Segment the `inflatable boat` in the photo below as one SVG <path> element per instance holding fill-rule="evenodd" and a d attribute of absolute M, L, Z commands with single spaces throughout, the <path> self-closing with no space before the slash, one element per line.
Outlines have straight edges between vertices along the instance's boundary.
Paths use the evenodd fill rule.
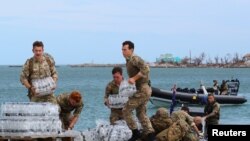
<path fill-rule="evenodd" d="M 181 90 L 177 88 L 177 90 L 175 96 L 175 101 L 180 104 L 197 105 L 205 105 L 207 102 L 207 95 L 203 93 L 204 92 L 200 89 L 197 90 L 197 91 L 194 89 L 186 89 L 181 91 Z M 227 81 L 228 89 L 228 93 L 225 95 L 215 95 L 215 98 L 217 102 L 224 105 L 229 104 L 242 104 L 246 102 L 247 102 L 247 100 L 244 96 L 240 96 L 238 95 L 239 85 L 239 81 L 237 80 L 230 80 L 232 81 Z M 172 99 L 173 93 L 171 90 L 165 90 L 158 88 L 152 87 L 152 94 L 150 99 L 151 103 L 157 106 L 166 106 L 172 103 Z M 209 92 L 211 88 L 208 88 L 207 91 Z"/>

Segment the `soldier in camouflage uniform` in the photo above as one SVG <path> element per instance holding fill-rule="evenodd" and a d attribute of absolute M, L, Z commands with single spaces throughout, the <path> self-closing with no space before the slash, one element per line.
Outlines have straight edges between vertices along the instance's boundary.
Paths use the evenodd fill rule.
<path fill-rule="evenodd" d="M 145 134 L 146 134 L 149 141 L 153 141 L 153 138 L 154 130 L 149 119 L 146 114 L 146 106 L 148 102 L 152 92 L 151 88 L 149 85 L 149 66 L 138 56 L 134 54 L 133 55 L 134 50 L 134 46 L 133 42 L 129 41 L 125 41 L 122 45 L 122 51 L 124 58 L 125 56 L 126 62 L 127 72 L 129 77 L 128 82 L 131 84 L 135 84 L 136 86 L 137 91 L 131 98 L 130 96 L 128 101 L 123 109 L 123 114 L 124 118 L 127 123 L 128 127 L 132 130 L 132 137 L 128 140 L 131 141 L 136 141 L 139 137 L 140 139 L 140 133 L 138 129 L 137 125 L 133 118 L 132 114 L 133 110 L 136 110 L 136 115 L 142 126 L 144 133 Z"/>
<path fill-rule="evenodd" d="M 122 68 L 120 67 L 114 67 L 112 71 L 113 79 L 111 82 L 109 82 L 107 86 L 106 86 L 104 99 L 104 103 L 106 106 L 110 106 L 109 105 L 108 97 L 111 95 L 115 95 L 119 94 L 119 89 L 120 83 L 121 83 L 123 79 L 122 72 Z M 111 124 L 114 125 L 115 121 L 123 119 L 122 110 L 122 108 L 117 109 L 115 108 L 111 108 L 110 121 Z"/>
<path fill-rule="evenodd" d="M 83 101 L 81 95 L 79 91 L 73 91 L 70 93 L 65 93 L 58 95 L 56 99 L 59 106 L 61 110 L 60 113 L 60 119 L 62 120 L 63 126 L 64 129 L 69 130 L 73 129 L 73 128 L 77 121 L 80 115 L 83 108 Z M 73 112 L 73 115 L 71 115 L 71 112 Z"/>
<path fill-rule="evenodd" d="M 223 80 L 221 85 L 220 88 L 220 95 L 227 95 L 228 93 L 228 86 L 226 81 L 224 80 Z"/>
<path fill-rule="evenodd" d="M 34 56 L 26 61 L 26 62 L 23 67 L 22 71 L 20 75 L 20 80 L 23 85 L 28 89 L 28 95 L 31 101 L 34 102 L 50 102 L 56 104 L 56 99 L 53 93 L 52 93 L 49 95 L 41 96 L 37 96 L 37 92 L 36 94 L 35 89 L 32 85 L 31 81 L 35 79 L 41 79 L 47 77 L 52 77 L 56 84 L 58 77 L 57 72 L 55 66 L 54 60 L 48 57 L 45 57 L 43 53 L 44 53 L 44 46 L 42 42 L 40 41 L 35 41 L 33 44 L 33 50 Z"/>
<path fill-rule="evenodd" d="M 220 104 L 217 102 L 216 101 L 213 94 L 208 94 L 208 102 L 204 109 L 205 116 L 202 118 L 204 118 L 206 122 L 205 131 L 205 138 L 207 135 L 207 127 L 210 125 L 215 125 L 219 124 L 220 112 Z"/>
<path fill-rule="evenodd" d="M 156 136 L 157 141 L 180 141 L 178 140 L 187 141 L 197 141 L 199 140 L 198 135 L 199 135 L 199 131 L 194 122 L 192 117 L 188 114 L 188 110 L 189 111 L 187 107 L 182 107 L 182 109 L 178 111 L 173 112 L 171 116 L 172 119 L 174 123 L 167 129 L 163 131 Z M 193 129 L 191 128 L 192 126 L 193 128 Z"/>
<path fill-rule="evenodd" d="M 170 127 L 172 124 L 173 123 L 171 118 L 170 118 L 168 110 L 165 108 L 159 108 L 156 113 L 156 114 L 151 117 L 150 120 L 155 131 L 155 133 L 156 135 L 162 131 Z"/>

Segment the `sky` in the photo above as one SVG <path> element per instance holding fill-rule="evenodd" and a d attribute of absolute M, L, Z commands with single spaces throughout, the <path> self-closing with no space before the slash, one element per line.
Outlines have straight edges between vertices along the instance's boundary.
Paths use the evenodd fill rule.
<path fill-rule="evenodd" d="M 126 40 L 131 40 L 135 45 L 135 53 L 140 56 L 146 61 L 153 62 L 162 54 L 169 53 L 179 57 L 189 56 L 189 51 L 193 57 L 197 57 L 203 52 L 212 59 L 216 56 L 224 57 L 228 54 L 233 54 L 237 53 L 241 56 L 250 52 L 250 0 L 144 0 L 65 0 L 9 0 L 7 1 L 1 1 L 0 8 L 0 65 L 19 65 L 24 64 L 27 59 L 33 56 L 32 49 L 32 43 L 37 40 L 43 41 L 45 47 L 45 51 L 53 56 L 57 64 L 109 63 L 124 63 L 125 61 L 121 53 L 122 42 Z"/>

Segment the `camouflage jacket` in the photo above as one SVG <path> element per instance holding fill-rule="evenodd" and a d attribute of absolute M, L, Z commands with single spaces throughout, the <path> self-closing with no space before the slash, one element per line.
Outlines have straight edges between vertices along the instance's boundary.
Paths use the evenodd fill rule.
<path fill-rule="evenodd" d="M 130 78 L 135 76 L 136 75 L 140 72 L 143 76 L 139 79 L 136 82 L 136 87 L 138 90 L 141 86 L 141 85 L 146 83 L 147 85 L 149 82 L 149 74 L 150 70 L 148 65 L 145 63 L 143 59 L 142 59 L 138 56 L 133 54 L 132 56 L 126 59 L 126 64 L 128 75 Z"/>
<path fill-rule="evenodd" d="M 78 116 L 80 115 L 84 105 L 82 99 L 81 102 L 79 104 L 74 107 L 69 104 L 69 95 L 71 94 L 67 93 L 64 93 L 57 96 L 57 102 L 61 109 L 60 115 L 61 114 L 67 114 L 73 112 L 71 111 L 75 111 L 73 113 L 74 116 Z"/>
<path fill-rule="evenodd" d="M 173 122 L 171 118 L 167 116 L 163 117 L 157 116 L 158 115 L 153 115 L 150 119 L 151 122 L 154 129 L 155 129 L 155 133 L 157 134 L 164 130 L 168 128 L 172 125 Z"/>
<path fill-rule="evenodd" d="M 228 87 L 226 83 L 222 83 L 224 84 L 221 84 L 220 91 L 227 91 L 228 89 Z"/>
<path fill-rule="evenodd" d="M 214 124 L 218 124 L 218 123 L 220 116 L 220 106 L 218 102 L 215 102 L 211 104 L 208 103 L 205 107 L 204 110 L 205 115 L 207 116 L 206 121 L 208 123 Z"/>
<path fill-rule="evenodd" d="M 182 110 L 178 110 L 180 111 L 174 111 L 171 116 L 171 117 L 174 123 L 175 122 L 179 120 L 182 120 L 187 122 L 190 126 L 194 124 L 195 124 L 193 120 L 193 116 L 192 118 L 189 114 Z"/>
<path fill-rule="evenodd" d="M 51 76 L 54 79 L 58 79 L 57 71 L 56 70 L 55 65 L 51 65 L 46 61 L 46 57 L 43 56 L 42 61 L 38 61 L 33 57 L 27 60 L 23 67 L 22 71 L 20 75 L 20 80 L 23 85 L 25 80 L 26 81 L 31 82 L 31 80 L 35 79 L 39 79 Z M 30 64 L 30 63 L 34 63 L 31 66 Z M 32 68 L 30 68 L 30 66 L 34 67 Z M 51 62 L 53 61 L 52 59 Z"/>
<path fill-rule="evenodd" d="M 119 94 L 119 86 L 116 85 L 114 81 L 114 80 L 110 82 L 109 82 L 106 87 L 105 92 L 104 101 L 108 99 L 109 96 L 115 94 Z"/>

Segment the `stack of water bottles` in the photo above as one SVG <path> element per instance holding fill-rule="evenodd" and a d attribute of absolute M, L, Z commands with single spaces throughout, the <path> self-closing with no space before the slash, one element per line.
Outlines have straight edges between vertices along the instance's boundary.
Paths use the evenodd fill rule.
<path fill-rule="evenodd" d="M 43 103 L 23 102 L 6 102 L 8 103 L 4 103 L 1 105 L 0 126 L 0 136 L 8 136 L 17 135 L 22 136 L 43 135 L 51 135 L 55 134 L 55 135 L 62 132 L 62 124 L 59 118 L 59 107 L 56 105 L 49 103 Z"/>
<path fill-rule="evenodd" d="M 84 131 L 82 133 L 84 140 L 82 141 L 126 141 L 132 136 L 132 132 L 131 131 L 128 127 L 125 121 L 122 120 L 116 121 L 115 125 L 110 125 L 109 123 L 102 120 L 100 120 L 96 121 L 96 125 L 97 124 L 96 128 L 90 130 Z"/>
<path fill-rule="evenodd" d="M 123 108 L 127 102 L 129 97 L 133 96 L 136 91 L 136 88 L 134 84 L 129 84 L 127 80 L 123 80 L 120 85 L 119 90 L 119 94 L 114 94 L 109 96 L 109 107 L 112 108 Z"/>
<path fill-rule="evenodd" d="M 46 78 L 32 80 L 32 84 L 35 88 L 35 91 L 39 96 L 48 95 L 54 92 L 53 89 L 54 87 L 55 89 L 56 85 L 53 79 L 51 78 L 53 77 L 44 77 Z"/>

